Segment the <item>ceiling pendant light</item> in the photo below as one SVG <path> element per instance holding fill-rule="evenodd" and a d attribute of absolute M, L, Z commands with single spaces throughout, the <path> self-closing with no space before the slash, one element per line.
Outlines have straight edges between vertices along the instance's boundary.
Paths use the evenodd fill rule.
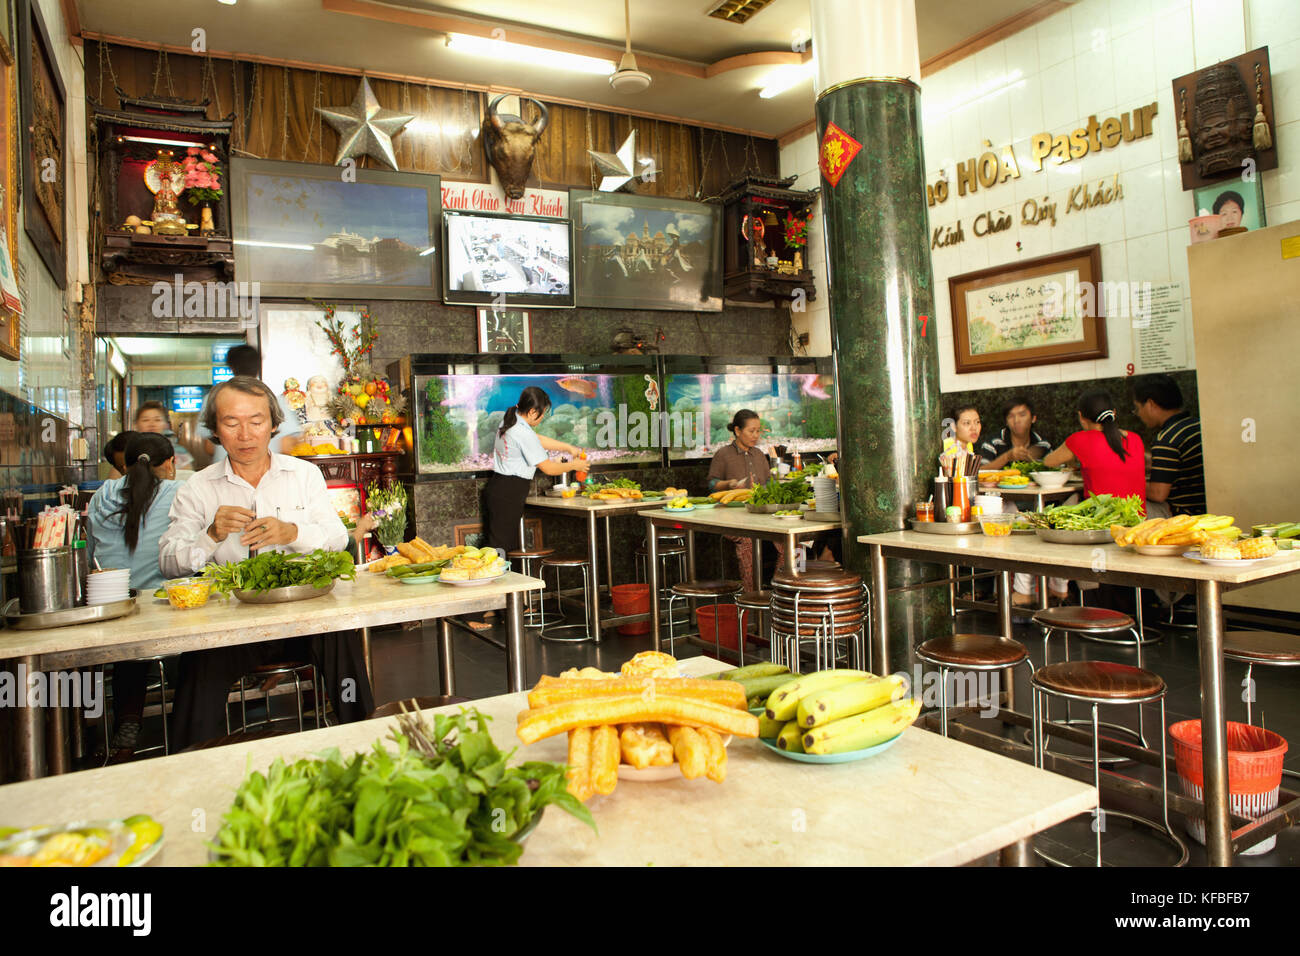
<path fill-rule="evenodd" d="M 630 33 L 630 0 L 625 1 L 626 50 L 620 62 L 618 70 L 609 76 L 610 85 L 617 91 L 624 93 L 637 93 L 646 90 L 651 82 L 651 76 L 647 73 L 639 70 L 631 48 Z"/>

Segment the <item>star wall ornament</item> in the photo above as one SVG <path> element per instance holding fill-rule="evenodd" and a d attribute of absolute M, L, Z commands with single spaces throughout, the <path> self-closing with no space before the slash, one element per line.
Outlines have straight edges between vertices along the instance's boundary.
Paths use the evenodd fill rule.
<path fill-rule="evenodd" d="M 592 150 L 587 150 L 602 178 L 598 186 L 598 191 L 615 192 L 619 191 L 630 192 L 635 191 L 637 181 L 653 181 L 658 171 L 655 162 L 652 158 L 643 159 L 638 162 L 636 158 L 636 130 L 632 130 L 619 148 L 616 153 L 605 153 Z"/>
<path fill-rule="evenodd" d="M 369 155 L 394 170 L 398 168 L 391 139 L 416 117 L 381 108 L 367 78 L 363 76 L 352 103 L 346 107 L 317 107 L 315 111 L 339 133 L 340 142 L 335 164 L 340 166 L 345 159 Z"/>

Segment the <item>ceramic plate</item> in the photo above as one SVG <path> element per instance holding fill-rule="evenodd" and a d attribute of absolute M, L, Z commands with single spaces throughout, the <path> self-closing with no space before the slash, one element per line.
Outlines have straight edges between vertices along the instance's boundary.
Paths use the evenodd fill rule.
<path fill-rule="evenodd" d="M 796 514 L 773 514 L 772 517 L 784 520 L 803 520 L 803 512 Z"/>
<path fill-rule="evenodd" d="M 484 585 L 493 582 L 509 572 L 502 572 L 502 573 L 491 577 L 466 580 L 443 580 L 439 583 L 450 585 L 464 587 L 468 587 Z"/>
<path fill-rule="evenodd" d="M 1181 556 L 1211 566 L 1234 567 L 1246 567 L 1269 561 L 1279 555 L 1275 554 L 1265 558 L 1249 559 L 1218 559 L 1201 557 L 1199 551 L 1187 551 Z"/>
<path fill-rule="evenodd" d="M 996 487 L 1006 490 L 1037 490 L 1036 485 L 1032 482 L 1025 484 L 1017 484 L 999 483 Z"/>
<path fill-rule="evenodd" d="M 621 762 L 618 767 L 618 779 L 639 782 L 654 782 L 672 779 L 683 779 L 679 765 L 675 759 L 672 764 L 661 766 L 655 766 L 639 769 Z M 731 734 L 723 734 L 722 739 L 724 747 L 728 746 L 732 738 Z M 708 779 L 703 774 L 699 779 Z"/>
<path fill-rule="evenodd" d="M 1146 555 L 1159 556 L 1176 556 L 1184 554 L 1185 545 L 1131 545 L 1132 549 L 1137 553 Z"/>
<path fill-rule="evenodd" d="M 671 513 L 682 513 L 695 510 L 695 506 L 687 505 L 689 506 L 678 508 L 665 506 L 664 511 Z"/>
<path fill-rule="evenodd" d="M 793 752 L 781 749 L 775 744 L 775 739 L 759 738 L 759 742 L 772 751 L 785 758 L 801 762 L 820 764 L 829 764 L 853 762 L 868 758 L 889 749 L 902 737 L 901 733 L 895 737 L 876 746 L 860 750 L 828 755 L 821 755 Z"/>
<path fill-rule="evenodd" d="M 414 585 L 437 583 L 439 580 L 440 574 L 436 573 L 431 575 L 409 576 L 396 577 L 402 584 Z"/>

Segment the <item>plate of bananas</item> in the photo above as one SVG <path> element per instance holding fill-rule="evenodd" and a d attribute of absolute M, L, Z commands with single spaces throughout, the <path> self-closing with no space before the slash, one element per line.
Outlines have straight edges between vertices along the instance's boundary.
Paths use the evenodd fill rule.
<path fill-rule="evenodd" d="M 779 747 L 775 738 L 759 738 L 759 742 L 775 753 L 795 761 L 820 764 L 831 764 L 853 762 L 868 758 L 889 749 L 902 737 L 900 733 L 884 742 L 868 748 L 837 753 L 817 754 L 787 750 Z"/>

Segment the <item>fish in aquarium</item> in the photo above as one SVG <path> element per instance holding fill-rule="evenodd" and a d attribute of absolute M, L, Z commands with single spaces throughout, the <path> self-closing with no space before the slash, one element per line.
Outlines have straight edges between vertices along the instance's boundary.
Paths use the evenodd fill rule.
<path fill-rule="evenodd" d="M 667 407 L 675 412 L 700 414 L 706 424 L 707 440 L 697 449 L 669 448 L 673 458 L 708 457 L 734 438 L 727 427 L 737 409 L 748 408 L 759 414 L 763 428 L 762 442 L 802 453 L 828 451 L 837 447 L 837 435 L 833 376 L 807 373 L 716 373 L 695 375 L 671 374 L 666 380 Z"/>

